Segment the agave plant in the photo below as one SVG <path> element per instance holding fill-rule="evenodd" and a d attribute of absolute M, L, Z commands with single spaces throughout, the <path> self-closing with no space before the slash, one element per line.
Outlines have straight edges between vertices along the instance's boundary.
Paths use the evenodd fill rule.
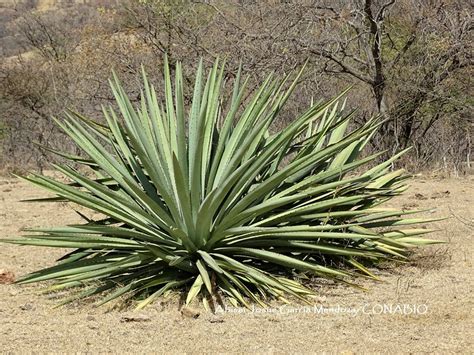
<path fill-rule="evenodd" d="M 7 242 L 20 244 L 75 249 L 59 260 L 57 265 L 30 274 L 17 281 L 23 284 L 48 280 L 56 281 L 47 290 L 78 289 L 66 302 L 99 294 L 100 305 L 116 299 L 138 301 L 137 308 L 142 308 L 172 289 L 187 290 L 186 304 L 198 297 L 207 306 L 212 299 L 247 306 L 253 303 L 263 306 L 271 299 L 287 300 L 288 295 L 306 301 L 314 292 L 300 281 L 308 274 L 348 283 L 354 275 L 374 276 L 366 266 L 382 260 L 404 258 L 411 247 L 435 242 L 418 236 L 431 231 L 409 227 L 427 220 L 405 216 L 420 211 L 404 211 L 379 206 L 405 190 L 406 175 L 402 170 L 390 171 L 391 165 L 404 151 L 377 165 L 373 164 L 382 153 L 366 156 L 360 153 L 383 122 L 375 117 L 361 127 L 345 133 L 355 112 L 346 112 L 342 100 L 345 92 L 332 100 L 314 103 L 282 129 L 275 132 L 272 125 L 297 84 L 301 71 L 293 79 L 270 76 L 248 97 L 244 95 L 247 80 L 242 80 L 240 70 L 233 80 L 232 94 L 225 98 L 224 66 L 217 61 L 204 79 L 202 61 L 197 70 L 191 104 L 186 108 L 181 64 L 176 62 L 174 84 L 165 59 L 163 103 L 143 72 L 143 89 L 140 102 L 134 106 L 115 75 L 110 83 L 118 108 L 102 108 L 106 124 L 97 123 L 73 111 L 67 111 L 64 119 L 55 121 L 83 151 L 83 157 L 55 151 L 68 162 L 53 166 L 69 180 L 65 183 L 35 173 L 23 178 L 55 194 L 49 201 L 69 201 L 102 214 L 100 221 L 85 217 L 85 223 L 62 227 L 29 229 L 30 234 Z M 364 171 L 360 168 L 370 163 L 372 167 Z"/>

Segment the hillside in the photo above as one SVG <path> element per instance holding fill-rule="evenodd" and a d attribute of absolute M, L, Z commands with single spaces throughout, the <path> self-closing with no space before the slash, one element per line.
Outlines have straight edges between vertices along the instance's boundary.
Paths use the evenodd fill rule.
<path fill-rule="evenodd" d="M 22 50 L 22 41 L 18 33 L 16 26 L 16 21 L 26 13 L 39 13 L 52 12 L 54 17 L 54 12 L 66 9 L 72 10 L 84 7 L 94 7 L 111 6 L 120 2 L 117 0 L 0 0 L 0 57 L 8 57 L 18 55 Z"/>

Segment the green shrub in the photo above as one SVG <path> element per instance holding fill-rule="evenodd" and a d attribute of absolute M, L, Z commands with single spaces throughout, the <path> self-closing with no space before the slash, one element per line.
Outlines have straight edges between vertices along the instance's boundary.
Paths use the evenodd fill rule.
<path fill-rule="evenodd" d="M 353 275 L 375 276 L 365 266 L 380 260 L 404 258 L 411 247 L 435 242 L 418 237 L 430 230 L 405 228 L 426 220 L 402 217 L 415 213 L 379 206 L 404 191 L 407 177 L 402 170 L 390 171 L 391 165 L 403 152 L 361 174 L 354 174 L 363 166 L 374 161 L 380 154 L 361 157 L 362 150 L 382 122 L 376 117 L 352 132 L 345 133 L 354 112 L 345 113 L 341 97 L 313 104 L 283 129 L 273 134 L 269 129 L 296 85 L 301 72 L 292 80 L 269 77 L 252 96 L 244 101 L 245 87 L 239 72 L 234 81 L 232 97 L 224 97 L 224 66 L 216 62 L 204 81 L 202 62 L 197 71 L 192 101 L 188 111 L 184 105 L 182 67 L 176 63 L 174 86 L 167 61 L 164 67 L 164 104 L 158 101 L 154 88 L 143 73 L 143 91 L 140 104 L 134 107 L 115 76 L 111 84 L 120 113 L 110 107 L 102 109 L 107 125 L 99 124 L 75 112 L 66 112 L 67 119 L 56 122 L 85 153 L 84 158 L 59 152 L 69 163 L 54 166 L 71 181 L 67 184 L 38 174 L 31 174 L 25 179 L 57 195 L 52 201 L 69 201 L 103 214 L 104 218 L 66 227 L 30 229 L 33 234 L 7 241 L 20 244 L 76 249 L 60 259 L 58 265 L 24 276 L 19 283 L 56 280 L 50 291 L 77 287 L 79 292 L 66 301 L 102 294 L 100 305 L 117 298 L 139 300 L 137 308 L 142 308 L 170 289 L 188 290 L 186 303 L 198 296 L 205 304 L 221 295 L 234 305 L 264 304 L 271 299 L 283 299 L 289 295 L 306 301 L 313 292 L 295 279 L 296 273 L 311 273 L 317 276 L 345 282 Z M 90 168 L 95 175 L 85 174 L 78 166 Z"/>

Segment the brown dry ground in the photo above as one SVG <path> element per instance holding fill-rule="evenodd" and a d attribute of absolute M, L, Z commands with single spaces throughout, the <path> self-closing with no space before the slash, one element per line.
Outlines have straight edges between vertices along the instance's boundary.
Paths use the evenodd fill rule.
<path fill-rule="evenodd" d="M 139 321 L 125 321 L 129 317 L 136 317 L 132 311 L 120 312 L 94 307 L 90 302 L 59 308 L 52 308 L 58 301 L 49 295 L 37 295 L 38 286 L 0 285 L 0 353 L 47 352 L 102 352 L 125 353 L 148 352 L 199 353 L 205 352 L 286 353 L 314 352 L 347 353 L 474 353 L 473 290 L 473 266 L 474 176 L 461 179 L 438 180 L 418 177 L 404 196 L 393 202 L 395 205 L 420 208 L 437 207 L 437 211 L 424 216 L 452 216 L 449 220 L 433 223 L 440 231 L 431 236 L 450 243 L 420 249 L 408 264 L 375 271 L 384 282 L 361 281 L 368 289 L 368 293 L 342 286 L 320 286 L 318 304 L 328 308 L 344 307 L 356 310 L 365 307 L 367 314 L 361 311 L 355 315 L 336 311 L 322 314 L 295 305 L 266 314 L 253 312 L 208 314 L 204 312 L 196 319 L 182 316 L 175 301 L 162 300 L 140 313 Z M 78 221 L 77 215 L 66 205 L 20 203 L 20 199 L 45 196 L 41 191 L 18 180 L 4 179 L 0 181 L 0 238 L 17 235 L 22 227 L 59 225 Z M 60 250 L 17 246 L 0 244 L 0 269 L 12 272 L 18 276 L 52 264 L 64 251 Z M 394 313 L 378 314 L 380 304 L 397 305 L 417 305 L 420 314 L 401 314 L 393 307 Z"/>

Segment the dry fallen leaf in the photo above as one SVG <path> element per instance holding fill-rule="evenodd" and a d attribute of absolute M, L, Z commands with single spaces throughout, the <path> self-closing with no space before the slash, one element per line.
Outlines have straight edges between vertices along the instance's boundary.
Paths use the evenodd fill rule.
<path fill-rule="evenodd" d="M 13 273 L 13 272 L 2 269 L 0 269 L 0 284 L 10 284 L 14 282 L 15 282 L 15 276 Z"/>
<path fill-rule="evenodd" d="M 151 318 L 149 316 L 141 315 L 125 315 L 121 317 L 120 321 L 123 322 L 146 322 L 151 321 Z"/>

